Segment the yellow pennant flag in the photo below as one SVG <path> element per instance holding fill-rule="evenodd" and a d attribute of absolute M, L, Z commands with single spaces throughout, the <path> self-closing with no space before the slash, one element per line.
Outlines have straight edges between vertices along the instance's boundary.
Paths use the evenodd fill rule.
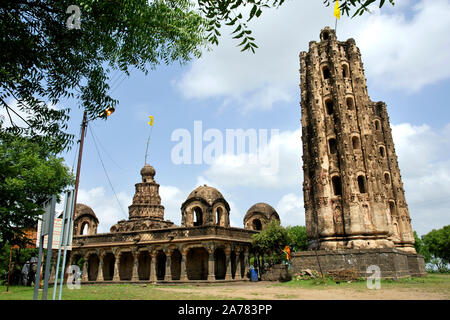
<path fill-rule="evenodd" d="M 338 0 L 336 0 L 335 5 L 334 12 L 334 16 L 337 18 L 335 19 L 340 19 L 340 10 Z"/>
<path fill-rule="evenodd" d="M 150 120 L 151 121 L 147 123 L 151 126 L 153 126 L 154 117 L 153 116 L 149 116 Z"/>

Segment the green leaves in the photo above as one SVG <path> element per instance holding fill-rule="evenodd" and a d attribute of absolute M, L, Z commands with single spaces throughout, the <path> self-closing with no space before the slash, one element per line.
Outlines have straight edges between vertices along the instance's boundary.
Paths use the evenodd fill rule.
<path fill-rule="evenodd" d="M 74 179 L 69 170 L 63 163 L 63 159 L 55 156 L 49 149 L 47 145 L 35 143 L 28 139 L 15 137 L 2 132 L 0 136 L 0 249 L 6 241 L 10 243 L 16 237 L 20 237 L 24 227 L 31 227 L 36 224 L 38 215 L 42 214 L 42 204 L 49 196 L 61 193 L 65 188 L 73 183 Z"/>

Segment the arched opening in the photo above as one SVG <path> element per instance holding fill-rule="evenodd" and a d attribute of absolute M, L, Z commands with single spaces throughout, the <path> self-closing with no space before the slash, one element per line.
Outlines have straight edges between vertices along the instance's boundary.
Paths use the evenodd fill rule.
<path fill-rule="evenodd" d="M 163 251 L 159 251 L 157 254 L 156 259 L 156 268 L 157 268 L 156 272 L 157 280 L 164 280 L 165 276 L 166 266 L 166 256 L 164 252 Z"/>
<path fill-rule="evenodd" d="M 388 173 L 384 173 L 385 184 L 390 184 L 390 174 Z"/>
<path fill-rule="evenodd" d="M 341 178 L 338 176 L 333 176 L 332 178 L 332 182 L 334 195 L 336 195 L 338 196 L 342 195 L 342 191 Z"/>
<path fill-rule="evenodd" d="M 260 219 L 254 219 L 252 223 L 253 227 L 253 230 L 262 230 L 262 223 Z"/>
<path fill-rule="evenodd" d="M 87 235 L 88 233 L 89 227 L 89 223 L 87 222 L 83 222 L 80 229 L 80 235 Z"/>
<path fill-rule="evenodd" d="M 150 276 L 150 271 L 151 257 L 148 251 L 143 251 L 139 253 L 138 260 L 138 274 L 139 280 L 149 280 Z"/>
<path fill-rule="evenodd" d="M 329 33 L 328 32 L 324 32 L 323 35 L 323 40 L 328 40 L 329 38 Z"/>
<path fill-rule="evenodd" d="M 133 261 L 133 255 L 129 252 L 125 252 L 120 255 L 120 259 L 119 274 L 120 280 L 131 280 L 132 275 Z"/>
<path fill-rule="evenodd" d="M 171 274 L 172 280 L 180 280 L 181 272 L 181 262 L 182 256 L 179 250 L 175 249 L 172 253 L 171 258 Z"/>
<path fill-rule="evenodd" d="M 216 225 L 223 226 L 224 226 L 224 224 L 223 211 L 221 207 L 218 207 L 216 211 Z"/>
<path fill-rule="evenodd" d="M 337 144 L 336 139 L 332 138 L 331 138 L 327 141 L 329 142 L 329 146 L 330 154 L 336 154 L 337 152 Z"/>
<path fill-rule="evenodd" d="M 203 213 L 201 208 L 200 207 L 196 207 L 193 209 L 194 221 L 194 226 L 201 226 L 203 223 Z"/>
<path fill-rule="evenodd" d="M 347 109 L 349 110 L 353 110 L 354 108 L 354 102 L 352 97 L 347 97 L 346 99 Z"/>
<path fill-rule="evenodd" d="M 325 99 L 325 105 L 327 114 L 329 115 L 333 114 L 334 110 L 334 108 L 333 101 L 331 99 L 327 99 L 326 101 Z"/>
<path fill-rule="evenodd" d="M 357 177 L 359 192 L 362 193 L 366 193 L 365 180 L 363 176 L 361 175 Z"/>
<path fill-rule="evenodd" d="M 380 156 L 383 158 L 385 157 L 385 148 L 382 146 L 380 146 L 379 149 Z"/>
<path fill-rule="evenodd" d="M 343 64 L 342 68 L 342 72 L 343 78 L 348 78 L 349 76 L 349 71 L 348 66 L 347 64 Z"/>
<path fill-rule="evenodd" d="M 110 253 L 108 253 L 104 256 L 103 265 L 103 276 L 105 281 L 110 281 L 113 279 L 114 273 L 115 258 L 114 254 Z"/>
<path fill-rule="evenodd" d="M 88 263 L 88 280 L 91 281 L 96 281 L 97 279 L 99 267 L 99 259 L 97 255 L 96 254 L 92 254 L 89 256 Z"/>
<path fill-rule="evenodd" d="M 226 258 L 224 250 L 220 248 L 219 248 L 215 250 L 214 254 L 215 268 L 214 273 L 215 271 L 215 278 L 216 280 L 225 279 L 226 269 Z"/>
<path fill-rule="evenodd" d="M 395 216 L 396 214 L 395 209 L 395 205 L 394 201 L 390 200 L 389 203 L 389 211 L 391 216 Z"/>
<path fill-rule="evenodd" d="M 189 280 L 207 280 L 208 272 L 208 251 L 204 248 L 193 248 L 188 251 L 187 257 L 187 275 Z"/>
<path fill-rule="evenodd" d="M 361 147 L 359 137 L 355 136 L 353 136 L 352 139 L 352 146 L 353 150 L 359 150 Z"/>
<path fill-rule="evenodd" d="M 378 130 L 376 131 L 380 130 L 381 126 L 380 125 L 380 121 L 379 120 L 375 120 L 374 124 L 375 122 L 375 130 Z"/>
<path fill-rule="evenodd" d="M 323 77 L 326 81 L 326 79 L 330 79 L 331 77 L 331 75 L 330 70 L 328 66 L 324 66 L 322 69 L 323 75 Z"/>

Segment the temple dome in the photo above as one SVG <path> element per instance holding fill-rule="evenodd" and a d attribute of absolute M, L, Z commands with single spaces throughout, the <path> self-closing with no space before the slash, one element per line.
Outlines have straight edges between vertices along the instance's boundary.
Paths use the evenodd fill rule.
<path fill-rule="evenodd" d="M 150 165 L 148 164 L 144 164 L 146 165 L 142 168 L 140 174 L 141 172 L 142 177 L 150 176 L 153 180 L 153 178 L 155 175 L 155 169 Z"/>
<path fill-rule="evenodd" d="M 77 203 L 76 206 L 74 215 L 73 219 L 75 220 L 80 217 L 86 215 L 92 216 L 94 219 L 98 221 L 98 220 L 92 208 L 86 205 L 81 203 Z"/>
<path fill-rule="evenodd" d="M 244 218 L 244 228 L 248 229 L 257 230 L 262 230 L 264 224 L 266 224 L 273 220 L 280 221 L 280 217 L 274 208 L 268 204 L 264 203 L 257 203 L 250 207 L 250 208 L 247 212 Z"/>
<path fill-rule="evenodd" d="M 216 200 L 220 199 L 224 199 L 223 195 L 215 188 L 210 186 L 207 186 L 206 184 L 198 187 L 192 191 L 189 195 L 186 200 L 187 201 L 194 198 L 201 198 L 205 200 L 210 204 L 214 203 Z"/>

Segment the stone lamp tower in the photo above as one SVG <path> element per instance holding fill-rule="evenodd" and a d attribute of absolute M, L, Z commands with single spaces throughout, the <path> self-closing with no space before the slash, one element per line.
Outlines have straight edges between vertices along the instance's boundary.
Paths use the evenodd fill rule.
<path fill-rule="evenodd" d="M 310 41 L 309 51 L 300 53 L 301 122 L 302 128 L 303 160 L 304 182 L 303 187 L 307 234 L 312 248 L 318 244 L 320 249 L 346 249 L 397 248 L 410 253 L 415 253 L 413 232 L 396 155 L 385 102 L 372 102 L 368 94 L 361 55 L 353 38 L 343 42 L 337 41 L 334 29 L 327 27 L 320 32 L 320 42 Z"/>

